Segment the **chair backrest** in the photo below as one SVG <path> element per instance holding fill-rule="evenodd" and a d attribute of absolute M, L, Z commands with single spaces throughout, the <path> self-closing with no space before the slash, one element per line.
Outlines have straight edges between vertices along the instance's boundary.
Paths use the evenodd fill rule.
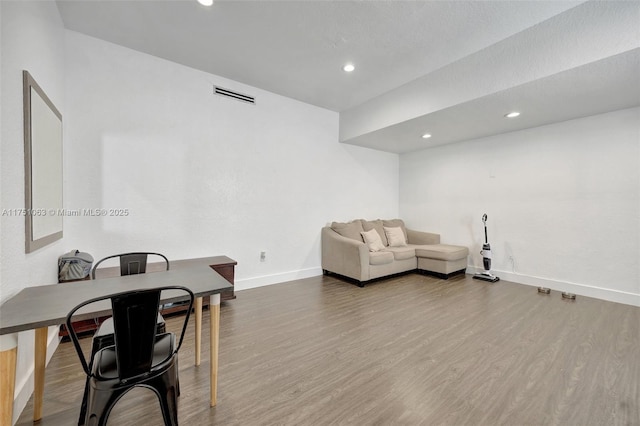
<path fill-rule="evenodd" d="M 86 374 L 91 376 L 91 367 L 93 359 L 87 362 L 79 342 L 77 334 L 73 327 L 73 322 L 72 318 L 78 310 L 87 305 L 104 300 L 110 299 L 113 312 L 115 347 L 118 375 L 122 379 L 131 378 L 149 372 L 153 365 L 154 346 L 156 339 L 156 324 L 161 294 L 162 290 L 181 290 L 189 300 L 189 308 L 186 312 L 179 341 L 175 348 L 174 353 L 178 351 L 183 341 L 194 300 L 194 294 L 188 288 L 180 286 L 167 286 L 144 290 L 138 290 L 107 295 L 85 301 L 71 310 L 67 316 L 66 323 L 69 334 Z"/>
<path fill-rule="evenodd" d="M 99 265 L 106 260 L 114 258 L 119 258 L 120 264 L 120 274 L 121 276 L 137 274 L 146 272 L 147 260 L 150 255 L 162 257 L 166 265 L 166 270 L 171 269 L 167 257 L 159 253 L 151 252 L 132 252 L 130 253 L 125 253 L 108 256 L 102 259 L 95 264 L 92 270 L 92 279 L 95 279 L 96 271 Z"/>
<path fill-rule="evenodd" d="M 152 366 L 158 309 L 160 298 L 160 291 L 143 291 L 117 295 L 111 298 L 114 326 L 114 335 L 116 350 L 116 357 L 119 377 L 126 378 L 137 376 L 149 372 Z"/>

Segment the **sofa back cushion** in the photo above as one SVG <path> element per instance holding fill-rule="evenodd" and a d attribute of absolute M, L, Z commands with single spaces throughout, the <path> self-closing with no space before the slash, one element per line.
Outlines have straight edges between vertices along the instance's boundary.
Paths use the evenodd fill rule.
<path fill-rule="evenodd" d="M 362 220 L 362 225 L 365 231 L 369 231 L 375 229 L 379 235 L 382 242 L 384 246 L 388 246 L 388 241 L 384 231 L 383 224 L 383 220 L 377 219 L 379 220 L 369 221 Z"/>
<path fill-rule="evenodd" d="M 344 237 L 359 241 L 363 241 L 361 234 L 364 230 L 362 224 L 360 220 L 356 220 L 347 223 L 333 222 L 331 225 L 331 229 L 332 229 L 339 234 Z"/>

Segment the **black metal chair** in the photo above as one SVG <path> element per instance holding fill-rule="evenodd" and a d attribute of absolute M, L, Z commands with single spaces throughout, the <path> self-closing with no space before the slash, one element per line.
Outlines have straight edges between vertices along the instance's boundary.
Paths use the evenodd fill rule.
<path fill-rule="evenodd" d="M 120 254 L 112 255 L 99 260 L 93 267 L 91 273 L 92 279 L 95 279 L 97 269 L 100 264 L 110 259 L 119 258 L 120 270 L 120 275 L 122 276 L 146 273 L 147 261 L 149 256 L 158 256 L 163 259 L 166 265 L 166 270 L 169 270 L 170 266 L 168 259 L 163 255 L 159 253 L 149 252 L 131 252 Z M 91 356 L 93 357 L 99 350 L 115 343 L 113 318 L 108 318 L 101 323 L 93 336 Z M 86 411 L 88 388 L 88 379 L 85 388 L 81 410 L 78 424 L 83 425 Z M 164 319 L 159 312 L 157 315 L 157 335 L 166 332 L 166 324 Z"/>
<path fill-rule="evenodd" d="M 92 299 L 84 302 L 72 309 L 67 316 L 66 321 L 70 336 L 87 377 L 88 390 L 87 407 L 84 422 L 89 425 L 104 426 L 113 407 L 121 397 L 134 387 L 141 386 L 152 389 L 159 398 L 165 425 L 177 425 L 177 382 L 178 378 L 177 355 L 184 337 L 195 295 L 187 288 L 179 286 L 167 286 L 146 290 L 139 290 L 114 294 Z M 77 334 L 73 328 L 73 317 L 83 306 L 110 299 L 113 313 L 115 344 L 101 349 L 91 356 L 88 362 L 83 353 Z M 180 337 L 177 343 L 175 334 L 171 333 L 156 334 L 156 323 L 161 292 L 165 290 L 178 290 L 184 292 L 189 301 L 189 308 L 186 312 Z"/>
<path fill-rule="evenodd" d="M 166 264 L 166 270 L 169 270 L 169 262 L 166 256 L 159 253 L 149 252 L 131 252 L 127 253 L 119 254 L 108 256 L 98 261 L 94 266 L 92 270 L 92 279 L 95 279 L 96 271 L 99 265 L 105 261 L 114 258 L 119 258 L 120 262 L 120 270 L 121 276 L 137 274 L 146 272 L 147 260 L 150 255 L 158 256 L 162 258 Z"/>
<path fill-rule="evenodd" d="M 164 261 L 166 265 L 166 270 L 169 270 L 170 266 L 168 259 L 163 255 L 159 253 L 147 252 L 133 252 L 113 255 L 104 258 L 97 262 L 94 266 L 91 273 L 92 279 L 95 279 L 96 271 L 99 265 L 104 261 L 115 258 L 119 258 L 120 266 L 120 275 L 123 276 L 145 273 L 146 269 L 148 256 L 152 255 L 161 257 Z M 100 349 L 114 344 L 113 332 L 114 334 L 113 320 L 110 318 L 103 322 L 93 336 L 92 348 L 92 355 Z M 158 312 L 158 319 L 157 334 L 164 333 L 166 329 L 166 324 L 162 315 Z"/>

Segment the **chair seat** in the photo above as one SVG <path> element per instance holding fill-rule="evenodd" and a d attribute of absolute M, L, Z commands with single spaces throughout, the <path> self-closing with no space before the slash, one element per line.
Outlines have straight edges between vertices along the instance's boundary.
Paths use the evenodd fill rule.
<path fill-rule="evenodd" d="M 98 351 L 94 359 L 92 370 L 92 374 L 95 379 L 99 381 L 103 381 L 118 380 L 118 373 L 115 346 L 109 346 Z M 175 347 L 175 335 L 172 333 L 164 333 L 156 336 L 151 370 L 149 374 L 153 374 L 160 370 L 164 369 L 172 359 L 173 352 Z"/>

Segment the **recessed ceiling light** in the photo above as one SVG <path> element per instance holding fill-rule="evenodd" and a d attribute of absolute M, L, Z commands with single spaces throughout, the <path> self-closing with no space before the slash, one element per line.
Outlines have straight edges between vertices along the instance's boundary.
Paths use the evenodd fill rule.
<path fill-rule="evenodd" d="M 350 63 L 343 66 L 343 70 L 346 72 L 351 72 L 355 70 L 355 66 L 354 65 Z"/>
<path fill-rule="evenodd" d="M 520 112 L 513 111 L 515 112 L 511 112 L 505 115 L 506 118 L 514 118 L 519 116 L 520 114 Z"/>
<path fill-rule="evenodd" d="M 214 2 L 213 0 L 197 0 L 201 5 L 206 6 L 212 6 Z"/>
<path fill-rule="evenodd" d="M 422 137 L 423 139 L 427 139 L 432 137 L 432 135 L 428 133 L 426 133 L 422 135 Z"/>

